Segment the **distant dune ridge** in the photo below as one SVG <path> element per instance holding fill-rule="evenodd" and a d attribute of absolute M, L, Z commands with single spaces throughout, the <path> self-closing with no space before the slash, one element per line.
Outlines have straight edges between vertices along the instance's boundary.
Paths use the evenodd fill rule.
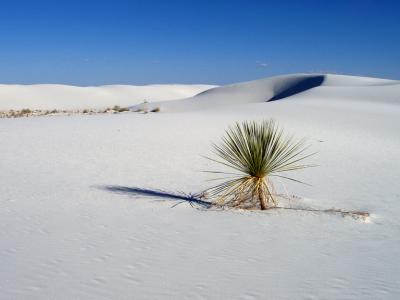
<path fill-rule="evenodd" d="M 322 74 L 295 74 L 290 75 L 278 76 L 257 80 L 218 87 L 207 90 L 193 97 L 186 99 L 181 99 L 164 103 L 154 103 L 153 106 L 161 106 L 163 111 L 180 111 L 204 109 L 210 109 L 220 106 L 232 105 L 273 101 L 291 98 L 302 98 L 306 97 L 311 100 L 316 99 L 323 101 L 330 99 L 351 101 L 356 100 L 400 103 L 400 81 L 363 77 L 342 75 Z"/>
<path fill-rule="evenodd" d="M 149 110 L 160 107 L 162 112 L 167 111 L 188 111 L 206 109 L 213 109 L 219 107 L 299 98 L 314 101 L 367 101 L 391 103 L 399 103 L 400 93 L 400 81 L 354 76 L 326 74 L 292 74 L 221 86 L 209 85 L 185 85 L 175 84 L 138 86 L 122 85 L 110 85 L 94 87 L 82 87 L 50 84 L 30 85 L 0 85 L 0 110 L 21 109 L 25 108 L 36 109 L 100 109 L 115 105 L 128 106 L 135 110 L 145 99 L 149 102 Z"/>
<path fill-rule="evenodd" d="M 145 99 L 151 101 L 159 101 L 189 97 L 216 86 L 210 85 L 193 85 L 171 84 L 149 85 L 140 86 L 126 85 L 110 85 L 91 87 L 83 87 L 53 84 L 36 84 L 34 85 L 0 85 L 0 110 L 17 110 L 25 108 L 36 109 L 92 109 L 103 108 L 116 105 L 125 106 L 133 105 L 141 102 Z"/>

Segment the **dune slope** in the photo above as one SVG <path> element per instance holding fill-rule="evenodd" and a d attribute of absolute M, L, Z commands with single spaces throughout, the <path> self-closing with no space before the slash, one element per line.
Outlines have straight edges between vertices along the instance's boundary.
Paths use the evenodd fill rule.
<path fill-rule="evenodd" d="M 355 100 L 385 102 L 400 103 L 400 81 L 342 75 L 320 74 L 296 74 L 291 75 L 278 76 L 264 79 L 218 87 L 207 90 L 190 98 L 166 102 L 168 103 L 153 103 L 154 107 L 159 106 L 164 111 L 185 111 L 207 109 L 213 109 L 220 106 L 226 106 L 273 101 L 292 100 L 306 96 L 309 100 L 318 98 L 354 101 Z"/>

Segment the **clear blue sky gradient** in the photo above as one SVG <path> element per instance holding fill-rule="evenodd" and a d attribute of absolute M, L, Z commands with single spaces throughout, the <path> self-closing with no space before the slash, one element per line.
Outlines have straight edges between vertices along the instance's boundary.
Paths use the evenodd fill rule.
<path fill-rule="evenodd" d="M 0 14 L 0 83 L 59 83 L 80 85 L 169 83 L 200 83 L 223 84 L 260 78 L 280 74 L 300 72 L 327 72 L 400 79 L 400 1 L 345 0 L 252 1 L 166 1 L 76 1 L 72 0 L 26 1 L 1 1 Z"/>

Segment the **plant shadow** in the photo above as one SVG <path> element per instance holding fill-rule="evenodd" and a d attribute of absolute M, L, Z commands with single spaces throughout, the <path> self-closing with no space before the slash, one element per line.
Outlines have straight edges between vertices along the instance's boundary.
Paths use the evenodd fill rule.
<path fill-rule="evenodd" d="M 108 185 L 104 186 L 97 186 L 97 188 L 110 192 L 135 197 L 143 197 L 158 198 L 162 201 L 170 201 L 177 202 L 171 208 L 175 207 L 182 203 L 189 203 L 193 208 L 209 209 L 213 207 L 213 203 L 203 200 L 201 194 L 187 194 L 183 192 L 170 192 L 162 190 L 132 187 L 113 185 Z M 368 212 L 362 211 L 350 211 L 332 208 L 330 209 L 319 209 L 308 207 L 296 206 L 292 206 L 292 203 L 289 203 L 289 206 L 280 206 L 272 207 L 266 211 L 279 209 L 280 210 L 290 210 L 311 212 L 318 213 L 338 214 L 344 217 L 349 216 L 355 219 L 367 221 L 370 215 Z M 283 198 L 295 200 L 301 198 L 294 196 L 278 194 Z"/>
<path fill-rule="evenodd" d="M 101 186 L 98 188 L 114 193 L 127 195 L 135 197 L 155 197 L 163 200 L 170 201 L 180 201 L 171 207 L 174 207 L 182 203 L 187 203 L 194 207 L 194 204 L 203 208 L 210 208 L 212 205 L 212 203 L 201 199 L 201 194 L 187 194 L 182 192 L 176 193 L 162 190 L 133 187 L 122 186 L 114 185 L 107 185 L 105 186 Z"/>

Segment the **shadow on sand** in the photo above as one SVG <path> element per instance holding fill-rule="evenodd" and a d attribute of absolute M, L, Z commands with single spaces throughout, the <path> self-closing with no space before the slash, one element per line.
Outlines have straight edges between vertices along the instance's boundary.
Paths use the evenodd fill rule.
<path fill-rule="evenodd" d="M 317 76 L 313 76 L 299 79 L 275 91 L 277 93 L 268 101 L 274 101 L 289 97 L 306 91 L 313 88 L 320 86 L 324 81 L 325 80 L 325 76 L 321 75 L 315 75 Z"/>
<path fill-rule="evenodd" d="M 180 193 L 174 193 L 161 190 L 149 189 L 135 187 L 131 187 L 111 185 L 101 186 L 99 188 L 110 192 L 132 196 L 137 197 L 155 197 L 163 200 L 176 201 L 180 201 L 171 207 L 174 207 L 182 203 L 189 203 L 193 208 L 194 204 L 203 208 L 209 208 L 213 205 L 209 202 L 202 200 L 199 194 L 186 194 L 182 192 Z"/>
<path fill-rule="evenodd" d="M 168 191 L 122 186 L 108 185 L 106 186 L 98 186 L 97 188 L 114 193 L 137 197 L 145 197 L 158 198 L 164 201 L 179 201 L 173 205 L 172 208 L 182 203 L 187 203 L 196 208 L 208 209 L 213 207 L 213 203 L 203 200 L 199 194 L 186 194 L 182 192 L 178 193 L 166 192 Z M 317 213 L 340 214 L 342 217 L 349 216 L 355 219 L 366 221 L 370 215 L 368 212 L 362 211 L 350 211 L 339 209 L 317 209 L 309 207 L 295 207 L 276 206 L 267 210 L 288 210 L 303 211 Z"/>

